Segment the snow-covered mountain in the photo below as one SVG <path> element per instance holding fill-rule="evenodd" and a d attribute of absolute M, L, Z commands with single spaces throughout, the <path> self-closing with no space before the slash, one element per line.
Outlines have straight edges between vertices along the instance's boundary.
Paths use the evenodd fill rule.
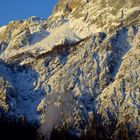
<path fill-rule="evenodd" d="M 36 17 L 31 17 L 23 21 L 12 21 L 7 25 L 0 28 L 0 112 L 0 117 L 23 122 L 39 126 L 39 132 L 49 137 L 53 129 L 61 132 L 65 130 L 68 134 L 78 137 L 82 137 L 90 139 L 132 139 L 140 139 L 140 51 L 140 0 L 97 0 L 60 0 L 52 14 L 47 20 Z"/>

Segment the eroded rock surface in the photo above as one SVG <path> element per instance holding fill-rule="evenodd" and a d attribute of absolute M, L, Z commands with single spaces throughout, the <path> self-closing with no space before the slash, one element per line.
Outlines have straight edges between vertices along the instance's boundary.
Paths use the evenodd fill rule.
<path fill-rule="evenodd" d="M 41 19 L 37 17 L 32 17 L 23 21 L 14 21 L 5 26 L 0 28 L 0 113 L 1 117 L 8 118 L 15 120 L 24 121 L 33 124 L 42 124 L 40 128 L 43 134 L 47 133 L 48 137 L 54 127 L 59 130 L 67 130 L 68 133 L 78 137 L 91 135 L 93 138 L 124 139 L 140 139 L 140 54 L 140 0 L 118 0 L 114 1 L 110 0 L 102 0 L 98 1 L 86 0 L 60 0 L 48 20 Z"/>

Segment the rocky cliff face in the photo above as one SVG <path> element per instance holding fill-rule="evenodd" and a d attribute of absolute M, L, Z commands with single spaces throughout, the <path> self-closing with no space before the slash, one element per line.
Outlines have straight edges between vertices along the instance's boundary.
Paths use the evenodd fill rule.
<path fill-rule="evenodd" d="M 54 128 L 59 131 L 65 130 L 70 134 L 79 137 L 84 137 L 89 136 L 93 139 L 99 139 L 103 138 L 114 139 L 139 139 L 140 137 L 140 75 L 140 0 L 115 0 L 102 0 L 98 1 L 86 0 L 60 0 L 48 20 L 41 19 L 37 17 L 31 17 L 24 21 L 14 21 L 5 26 L 0 28 L 0 114 L 2 118 L 7 118 L 12 120 L 28 122 L 28 123 L 41 125 L 40 129 L 43 134 L 49 137 L 51 132 Z"/>

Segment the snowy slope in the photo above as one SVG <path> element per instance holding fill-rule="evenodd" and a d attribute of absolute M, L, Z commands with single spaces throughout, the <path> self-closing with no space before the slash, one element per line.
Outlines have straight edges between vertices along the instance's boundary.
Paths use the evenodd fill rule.
<path fill-rule="evenodd" d="M 53 13 L 48 20 L 41 19 L 37 17 L 31 17 L 23 21 L 14 21 L 5 26 L 0 29 L 0 116 L 7 117 L 17 121 L 27 122 L 34 125 L 39 124 L 42 135 L 50 136 L 53 128 L 60 131 L 66 130 L 68 134 L 75 136 L 87 138 L 91 133 L 91 139 L 97 138 L 98 139 L 125 139 L 140 139 L 140 100 L 139 96 L 140 88 L 140 59 L 139 55 L 140 51 L 140 17 L 139 0 L 119 0 L 115 1 L 111 0 L 106 1 L 102 0 L 98 1 L 86 0 L 60 0 Z"/>

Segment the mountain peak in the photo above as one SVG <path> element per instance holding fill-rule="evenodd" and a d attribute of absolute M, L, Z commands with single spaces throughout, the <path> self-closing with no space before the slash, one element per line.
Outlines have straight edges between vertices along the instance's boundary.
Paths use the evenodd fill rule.
<path fill-rule="evenodd" d="M 72 25 L 70 26 L 76 27 L 80 30 L 84 29 L 83 34 L 81 31 L 77 31 L 77 34 L 83 37 L 85 37 L 84 32 L 86 32 L 87 36 L 100 31 L 108 32 L 112 32 L 115 29 L 122 25 L 127 26 L 130 24 L 133 24 L 133 22 L 138 23 L 140 22 L 139 19 L 139 10 L 140 12 L 139 4 L 140 6 L 139 0 L 131 1 L 133 0 L 125 1 L 121 1 L 119 0 L 114 2 L 111 0 L 104 1 L 104 0 L 97 1 L 87 0 L 80 1 L 80 2 L 76 0 L 66 1 L 60 0 L 56 7 L 55 8 L 52 15 L 47 22 L 47 27 L 49 28 L 53 28 L 57 27 L 58 20 L 59 22 L 58 26 L 59 25 L 61 25 L 67 21 Z"/>
<path fill-rule="evenodd" d="M 11 22 L 0 29 L 0 106 L 0 115 L 4 118 L 10 118 L 19 122 L 32 124 L 39 127 L 39 132 L 45 137 L 50 138 L 52 131 L 57 134 L 61 133 L 80 138 L 103 139 L 125 139 L 132 138 L 140 139 L 140 117 L 140 100 L 139 96 L 140 88 L 140 13 L 140 5 L 139 0 L 119 0 L 115 1 L 111 0 L 60 0 L 54 9 L 53 13 L 47 20 L 34 16 L 27 19 Z"/>

